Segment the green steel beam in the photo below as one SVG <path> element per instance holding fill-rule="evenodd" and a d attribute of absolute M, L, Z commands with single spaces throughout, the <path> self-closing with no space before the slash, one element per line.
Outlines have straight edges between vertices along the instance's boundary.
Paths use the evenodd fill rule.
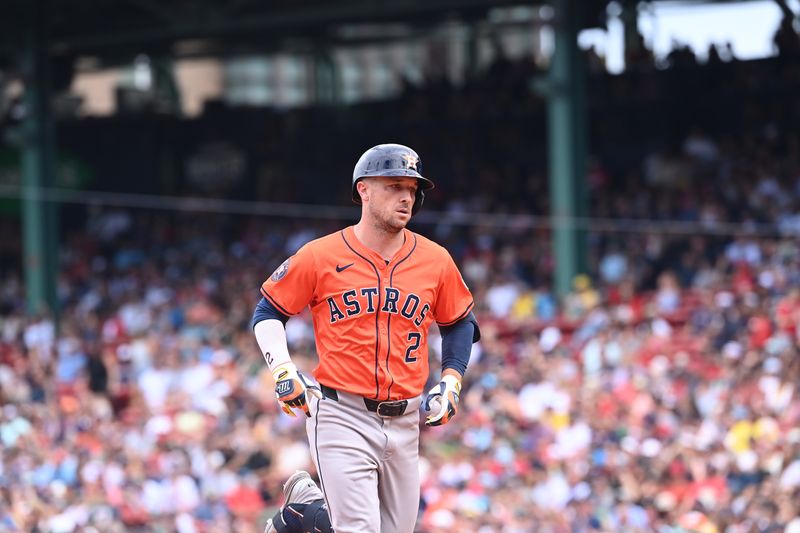
<path fill-rule="evenodd" d="M 464 43 L 465 49 L 465 54 L 467 66 L 466 69 L 467 78 L 472 79 L 478 73 L 479 67 L 479 43 L 480 45 L 479 33 L 477 23 L 474 22 L 468 26 L 468 36 Z"/>
<path fill-rule="evenodd" d="M 551 209 L 553 254 L 555 259 L 554 283 L 557 294 L 563 296 L 569 292 L 575 276 L 585 271 L 586 256 L 585 237 L 575 224 L 575 218 L 583 216 L 587 213 L 586 163 L 585 88 L 577 42 L 577 36 L 580 25 L 579 0 L 554 0 L 553 5 L 556 14 L 554 55 L 551 60 L 548 83 L 548 128 L 549 176 Z"/>
<path fill-rule="evenodd" d="M 622 7 L 621 19 L 623 23 L 624 33 L 624 49 L 626 56 L 630 52 L 635 54 L 641 52 L 641 43 L 639 38 L 638 23 L 638 0 L 624 0 Z"/>
<path fill-rule="evenodd" d="M 49 107 L 49 88 L 48 61 L 45 56 L 43 42 L 36 26 L 31 24 L 26 40 L 26 45 L 22 60 L 25 83 L 24 103 L 26 112 L 23 126 L 22 169 L 22 210 L 24 261 L 23 265 L 26 293 L 27 311 L 32 314 L 47 312 L 57 314 L 56 282 L 57 270 L 57 240 L 56 236 L 57 216 L 55 205 L 43 199 L 41 189 L 52 184 L 55 171 L 54 152 L 54 131 Z"/>
<path fill-rule="evenodd" d="M 159 104 L 163 106 L 163 110 L 175 116 L 180 116 L 181 112 L 181 96 L 178 84 L 175 78 L 174 66 L 174 62 L 171 58 L 164 56 L 158 56 L 160 57 L 150 58 L 154 81 L 154 88 Z"/>
<path fill-rule="evenodd" d="M 314 96 L 316 105 L 337 105 L 341 103 L 339 75 L 337 65 L 329 51 L 319 48 L 314 51 L 313 57 L 314 77 Z"/>

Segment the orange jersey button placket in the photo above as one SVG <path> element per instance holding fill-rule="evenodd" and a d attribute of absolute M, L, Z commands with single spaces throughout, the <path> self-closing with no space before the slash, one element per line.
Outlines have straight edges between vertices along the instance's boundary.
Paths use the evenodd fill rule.
<path fill-rule="evenodd" d="M 390 348 L 389 327 L 388 322 L 391 315 L 388 313 L 380 312 L 379 329 L 380 338 L 379 342 L 380 348 L 379 356 L 380 380 L 380 389 L 378 399 L 386 399 L 389 387 L 392 381 L 392 378 L 387 365 L 387 352 Z M 388 286 L 388 273 L 390 265 L 382 260 L 379 264 L 380 274 L 383 281 L 384 285 Z"/>
<path fill-rule="evenodd" d="M 386 355 L 385 355 L 389 345 L 387 321 L 387 315 L 383 312 L 382 314 L 379 327 L 380 341 L 380 350 L 378 359 L 380 372 L 380 389 L 378 397 L 379 400 L 384 399 L 391 379 L 386 366 Z"/>

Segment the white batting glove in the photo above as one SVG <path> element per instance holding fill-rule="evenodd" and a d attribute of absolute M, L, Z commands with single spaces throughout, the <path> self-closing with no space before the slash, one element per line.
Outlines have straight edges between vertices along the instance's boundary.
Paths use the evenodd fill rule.
<path fill-rule="evenodd" d="M 438 426 L 443 425 L 449 422 L 457 412 L 460 397 L 461 383 L 459 379 L 453 375 L 449 374 L 442 377 L 440 383 L 431 389 L 428 394 L 425 404 L 425 411 L 432 411 L 432 414 L 427 417 L 425 424 L 429 426 Z"/>
<path fill-rule="evenodd" d="M 276 383 L 275 392 L 282 409 L 286 414 L 295 417 L 296 415 L 293 408 L 301 408 L 307 417 L 311 416 L 309 409 L 307 393 L 318 398 L 322 398 L 322 394 L 320 388 L 309 378 L 297 370 L 296 364 L 290 362 L 286 362 L 275 368 L 272 373 Z"/>

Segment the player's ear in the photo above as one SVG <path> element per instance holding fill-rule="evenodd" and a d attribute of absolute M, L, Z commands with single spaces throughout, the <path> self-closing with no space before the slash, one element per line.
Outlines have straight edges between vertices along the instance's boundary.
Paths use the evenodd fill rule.
<path fill-rule="evenodd" d="M 365 178 L 358 181 L 356 185 L 356 188 L 359 195 L 363 204 L 368 200 L 369 193 L 368 195 L 369 187 L 368 182 L 370 181 L 369 178 Z"/>

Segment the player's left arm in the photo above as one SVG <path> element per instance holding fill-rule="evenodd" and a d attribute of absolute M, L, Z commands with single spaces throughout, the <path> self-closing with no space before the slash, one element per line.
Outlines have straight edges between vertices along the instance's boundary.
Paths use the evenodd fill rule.
<path fill-rule="evenodd" d="M 480 330 L 473 312 L 474 302 L 470 292 L 451 257 L 447 254 L 448 261 L 444 261 L 445 267 L 441 274 L 434 314 L 442 335 L 442 371 L 440 383 L 429 391 L 424 408 L 432 413 L 426 418 L 426 425 L 435 426 L 447 424 L 457 412 L 460 398 L 461 382 L 468 366 L 472 344 L 480 339 Z"/>
<path fill-rule="evenodd" d="M 450 326 L 439 326 L 442 339 L 442 373 L 440 383 L 429 391 L 425 405 L 426 411 L 433 411 L 426 419 L 426 425 L 435 426 L 447 424 L 457 412 L 460 399 L 461 383 L 469 362 L 472 344 L 480 339 L 480 332 L 475 315 L 471 311 L 468 316 Z"/>

